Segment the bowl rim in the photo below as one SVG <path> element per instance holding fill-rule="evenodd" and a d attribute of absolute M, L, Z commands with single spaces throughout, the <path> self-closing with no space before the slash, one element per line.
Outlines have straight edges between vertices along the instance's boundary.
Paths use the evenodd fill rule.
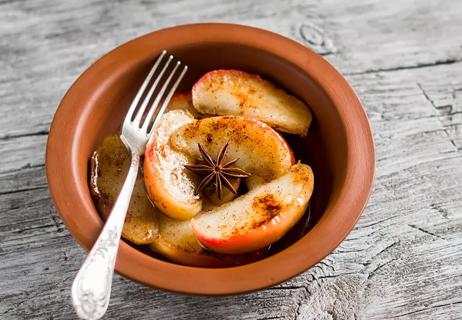
<path fill-rule="evenodd" d="M 228 23 L 199 23 L 176 26 L 149 33 L 119 46 L 96 61 L 70 87 L 60 103 L 51 124 L 46 151 L 46 172 L 50 193 L 59 215 L 71 233 L 86 250 L 90 249 L 103 226 L 102 220 L 87 213 L 96 209 L 83 198 L 89 193 L 77 180 L 77 165 L 75 161 L 75 139 L 80 133 L 77 119 L 85 109 L 86 82 L 94 80 L 99 72 L 105 72 L 105 67 L 124 55 L 135 54 L 136 50 L 153 39 L 167 43 L 168 39 L 176 38 L 185 45 L 223 42 L 251 47 L 269 52 L 286 60 L 308 74 L 322 88 L 336 107 L 342 121 L 349 120 L 345 125 L 347 152 L 345 182 L 328 209 L 329 215 L 324 214 L 310 232 L 294 244 L 281 252 L 259 261 L 238 267 L 214 269 L 185 266 L 158 260 L 143 253 L 121 240 L 115 270 L 126 277 L 149 286 L 180 293 L 203 295 L 226 295 L 253 291 L 283 282 L 309 269 L 333 251 L 345 238 L 357 222 L 371 193 L 375 174 L 375 149 L 369 121 L 358 97 L 342 75 L 322 57 L 304 46 L 281 35 L 260 28 Z M 337 231 L 328 237 L 321 236 L 333 228 Z"/>

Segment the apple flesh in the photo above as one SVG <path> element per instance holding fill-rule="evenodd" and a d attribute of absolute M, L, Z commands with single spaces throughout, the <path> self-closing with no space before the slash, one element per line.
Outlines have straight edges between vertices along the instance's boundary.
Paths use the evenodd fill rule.
<path fill-rule="evenodd" d="M 158 212 L 159 230 L 158 235 L 154 241 L 148 246 L 154 251 L 174 262 L 190 266 L 215 268 L 220 267 L 227 267 L 245 264 L 261 259 L 266 255 L 267 248 L 246 254 L 242 255 L 225 255 L 219 254 L 205 250 L 198 241 L 192 229 L 191 221 L 184 221 L 174 220 L 167 217 Z"/>
<path fill-rule="evenodd" d="M 113 135 L 106 138 L 94 153 L 91 159 L 90 186 L 92 196 L 95 201 L 95 205 L 105 218 L 108 217 L 120 191 L 124 182 L 130 166 L 130 154 L 118 135 Z M 141 245 L 152 243 L 158 234 L 158 223 L 155 209 L 146 196 L 146 192 L 141 172 L 138 173 L 127 213 L 122 233 L 123 238 L 133 243 Z"/>
<path fill-rule="evenodd" d="M 256 175 L 251 175 L 253 176 L 248 177 L 245 181 L 246 186 L 248 190 L 251 190 L 267 182 L 264 178 L 261 177 Z"/>
<path fill-rule="evenodd" d="M 302 101 L 295 97 L 276 87 L 271 83 L 260 78 L 259 76 L 236 70 L 216 70 L 207 73 L 198 80 L 194 85 L 192 89 L 192 99 L 194 107 L 201 113 L 215 115 L 237 115 L 259 120 L 278 130 L 289 133 L 306 136 L 309 127 L 312 120 L 312 116 L 310 110 Z"/>
<path fill-rule="evenodd" d="M 202 200 L 196 195 L 194 195 L 195 185 L 195 177 L 184 169 L 184 165 L 192 162 L 193 160 L 185 154 L 172 149 L 169 144 L 169 137 L 176 129 L 184 125 L 194 122 L 194 117 L 187 111 L 179 109 L 170 111 L 164 114 L 159 124 L 146 147 L 144 165 L 144 180 L 149 197 L 156 207 L 168 216 L 174 219 L 185 220 L 190 219 L 200 211 L 202 207 Z"/>
<path fill-rule="evenodd" d="M 226 262 L 214 256 L 203 248 L 197 240 L 192 230 L 191 221 L 184 221 L 174 220 L 160 214 L 158 215 L 159 227 L 158 236 L 154 242 L 150 244 L 150 248 L 171 260 L 178 263 L 186 265 L 202 267 L 220 267 L 226 265 Z"/>
<path fill-rule="evenodd" d="M 300 163 L 291 167 L 288 173 L 272 181 L 256 187 L 244 195 L 211 211 L 202 213 L 192 220 L 192 228 L 197 238 L 202 245 L 212 251 L 227 254 L 240 254 L 257 250 L 265 247 L 277 241 L 288 232 L 304 214 L 313 190 L 314 182 L 313 172 L 309 166 Z"/>
<path fill-rule="evenodd" d="M 238 160 L 234 165 L 246 171 L 259 176 L 269 181 L 286 173 L 290 168 L 294 161 L 293 153 L 286 141 L 273 129 L 262 122 L 253 119 L 236 116 L 219 116 L 198 120 L 184 125 L 173 132 L 170 138 L 170 144 L 174 149 L 187 155 L 194 159 L 200 159 L 200 153 L 197 145 L 201 144 L 206 151 L 215 157 L 227 142 L 229 145 L 226 155 L 227 160 L 238 158 Z"/>
<path fill-rule="evenodd" d="M 187 111 L 195 118 L 199 118 L 203 116 L 193 107 L 192 98 L 192 94 L 189 90 L 188 92 L 185 92 L 175 93 L 172 97 L 166 110 L 166 112 L 174 110 L 182 110 Z"/>

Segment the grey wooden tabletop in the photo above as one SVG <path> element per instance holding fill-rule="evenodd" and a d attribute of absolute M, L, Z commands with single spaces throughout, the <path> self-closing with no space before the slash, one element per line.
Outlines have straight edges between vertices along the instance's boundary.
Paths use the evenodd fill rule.
<path fill-rule="evenodd" d="M 45 176 L 44 153 L 49 127 L 56 107 L 68 87 L 93 61 L 116 46 L 132 38 L 166 26 L 203 21 L 224 21 L 241 23 L 269 29 L 296 40 L 320 53 L 346 76 L 362 100 L 373 127 L 377 156 L 377 167 L 375 188 L 365 212 L 347 239 L 330 255 L 312 269 L 278 286 L 251 294 L 216 298 L 186 296 L 164 292 L 137 284 L 115 275 L 112 299 L 106 319 L 462 319 L 462 1 L 365 0 L 351 1 L 272 0 L 252 1 L 186 1 L 62 1 L 56 0 L 15 1 L 1 0 L 0 8 L 0 319 L 75 319 L 70 302 L 70 284 L 86 254 L 63 225 L 51 202 Z"/>

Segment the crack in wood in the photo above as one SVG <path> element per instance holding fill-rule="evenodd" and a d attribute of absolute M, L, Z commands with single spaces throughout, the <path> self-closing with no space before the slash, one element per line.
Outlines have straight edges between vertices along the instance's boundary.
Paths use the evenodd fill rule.
<path fill-rule="evenodd" d="M 439 66 L 444 65 L 449 65 L 462 62 L 462 59 L 445 59 L 437 61 L 428 63 L 419 63 L 414 65 L 402 66 L 393 67 L 387 68 L 367 69 L 363 71 L 353 72 L 345 72 L 344 75 L 348 76 L 352 76 L 370 74 L 385 72 L 391 72 L 404 70 L 408 70 L 424 68 Z"/>
<path fill-rule="evenodd" d="M 408 226 L 412 228 L 420 231 L 424 233 L 432 236 L 443 240 L 447 240 L 447 239 L 429 231 L 417 226 L 413 224 L 408 224 Z"/>
<path fill-rule="evenodd" d="M 461 304 L 462 304 L 462 301 L 455 301 L 457 302 L 443 304 L 431 306 L 423 308 L 405 313 L 402 313 L 394 316 L 391 318 L 396 318 L 410 315 L 433 309 L 450 306 Z"/>
<path fill-rule="evenodd" d="M 365 234 L 363 233 L 360 234 L 362 235 L 357 237 L 352 235 L 347 237 L 343 242 L 352 242 L 364 239 L 364 237 L 368 237 L 373 235 L 377 232 L 377 228 L 376 230 L 372 230 L 371 232 Z M 357 225 L 355 228 L 355 230 L 360 230 L 367 228 L 367 226 L 363 227 Z"/>
<path fill-rule="evenodd" d="M 363 252 L 367 249 L 358 249 L 350 250 L 344 249 L 340 247 L 338 247 L 335 251 L 336 254 L 349 254 Z"/>
<path fill-rule="evenodd" d="M 63 226 L 58 220 L 58 218 L 54 216 L 54 215 L 50 209 L 49 214 L 56 228 L 56 232 L 60 233 L 64 231 Z"/>
<path fill-rule="evenodd" d="M 387 216 L 386 218 L 376 221 L 371 222 L 367 224 L 360 224 L 356 227 L 359 229 L 368 228 L 387 221 L 394 219 L 395 218 L 399 216 L 397 215 L 393 215 L 395 216 Z"/>
<path fill-rule="evenodd" d="M 0 192 L 0 196 L 2 195 L 13 194 L 22 192 L 33 191 L 46 189 L 49 187 L 45 186 L 36 186 L 38 187 L 33 187 L 23 188 L 12 190 L 2 191 Z"/>
<path fill-rule="evenodd" d="M 301 312 L 302 311 L 301 309 L 304 302 L 306 302 L 310 295 L 310 293 L 306 287 L 304 285 L 302 288 L 301 286 L 302 292 L 302 293 L 297 302 L 296 301 L 297 305 L 294 316 L 294 320 L 297 320 L 302 315 Z"/>
<path fill-rule="evenodd" d="M 430 206 L 431 208 L 435 210 L 442 215 L 442 217 L 448 220 L 449 220 L 448 214 L 450 213 L 446 210 L 446 209 L 435 203 L 431 203 Z"/>
<path fill-rule="evenodd" d="M 24 300 L 17 302 L 14 306 L 7 309 L 6 311 L 2 312 L 2 315 L 7 315 L 11 311 L 16 310 L 26 302 L 28 300 Z M 25 295 L 28 296 L 28 294 Z"/>
<path fill-rule="evenodd" d="M 330 262 L 329 258 L 326 258 L 319 262 L 320 265 L 323 265 L 332 270 L 332 272 L 335 272 L 334 262 L 333 262 L 330 264 L 327 263 L 328 260 Z"/>
<path fill-rule="evenodd" d="M 33 165 L 29 163 L 25 165 L 18 168 L 15 168 L 11 170 L 0 171 L 0 174 L 9 174 L 18 172 L 24 169 L 38 168 L 42 168 L 45 167 L 45 163 L 35 164 Z"/>
<path fill-rule="evenodd" d="M 7 140 L 11 139 L 27 137 L 38 136 L 48 135 L 49 134 L 49 130 L 41 130 L 33 132 L 20 134 L 5 134 L 0 136 L 0 140 Z"/>
<path fill-rule="evenodd" d="M 21 229 L 11 230 L 11 232 L 17 234 L 21 234 L 30 231 L 46 229 L 48 229 L 56 226 L 53 224 L 46 224 L 44 225 L 43 225 L 31 227 Z"/>
<path fill-rule="evenodd" d="M 442 307 L 451 306 L 455 305 L 462 304 L 462 299 L 461 301 L 451 302 L 449 303 L 439 304 L 432 306 L 434 308 L 438 308 Z"/>
<path fill-rule="evenodd" d="M 330 279 L 337 278 L 348 275 L 353 275 L 358 273 L 355 272 L 343 272 L 345 273 L 330 275 L 323 275 L 316 278 L 317 281 L 326 279 Z"/>
<path fill-rule="evenodd" d="M 433 101 L 420 83 L 417 83 L 417 85 L 425 98 L 438 113 L 441 114 L 440 112 L 440 108 L 435 105 L 434 101 Z M 440 121 L 441 125 L 443 126 L 444 130 L 443 130 L 448 138 L 450 143 L 452 144 L 455 149 L 455 151 L 459 151 L 459 149 L 456 143 L 452 137 L 451 136 L 445 125 Z"/>
<path fill-rule="evenodd" d="M 400 243 L 399 239 L 398 241 L 393 242 L 383 248 L 371 257 L 365 262 L 364 263 L 360 262 L 360 263 L 363 267 L 363 270 L 367 272 L 368 276 L 367 276 L 369 279 L 369 272 L 366 271 L 376 258 L 380 255 L 389 250 L 395 246 Z M 374 270 L 375 270 L 378 268 L 376 267 Z"/>
<path fill-rule="evenodd" d="M 288 290 L 292 290 L 305 289 L 306 287 L 302 285 L 300 286 L 282 285 L 277 285 L 279 286 L 270 287 L 263 290 L 277 290 L 281 289 Z"/>
<path fill-rule="evenodd" d="M 11 307 L 7 309 L 3 312 L 2 311 L 2 315 L 7 315 L 12 311 L 16 309 L 16 306 L 12 306 L 14 307 Z"/>
<path fill-rule="evenodd" d="M 398 260 L 398 258 L 393 258 L 388 261 L 380 265 L 379 265 L 374 269 L 368 272 L 367 277 L 366 279 L 369 280 L 376 275 L 379 270 L 391 263 Z"/>
<path fill-rule="evenodd" d="M 374 258 L 385 252 L 389 250 L 400 243 L 400 240 L 393 242 L 387 246 L 383 248 L 377 253 L 374 256 Z"/>
<path fill-rule="evenodd" d="M 337 314 L 328 310 L 324 311 L 330 316 L 332 320 L 338 320 Z"/>
<path fill-rule="evenodd" d="M 68 261 L 69 260 L 69 256 L 68 256 L 66 251 L 64 249 L 63 253 L 64 257 L 64 261 Z"/>

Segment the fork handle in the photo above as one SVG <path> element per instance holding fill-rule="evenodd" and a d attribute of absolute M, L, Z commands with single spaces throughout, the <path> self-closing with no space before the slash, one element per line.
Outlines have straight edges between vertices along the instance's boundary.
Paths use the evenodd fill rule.
<path fill-rule="evenodd" d="M 102 231 L 99 236 L 79 271 L 72 285 L 72 301 L 78 316 L 82 319 L 86 319 L 90 320 L 99 319 L 105 314 L 109 303 L 111 290 L 112 279 L 117 252 L 124 222 L 135 183 L 138 172 L 140 157 L 137 153 L 132 153 L 130 168 L 122 189 L 114 205 Z"/>

